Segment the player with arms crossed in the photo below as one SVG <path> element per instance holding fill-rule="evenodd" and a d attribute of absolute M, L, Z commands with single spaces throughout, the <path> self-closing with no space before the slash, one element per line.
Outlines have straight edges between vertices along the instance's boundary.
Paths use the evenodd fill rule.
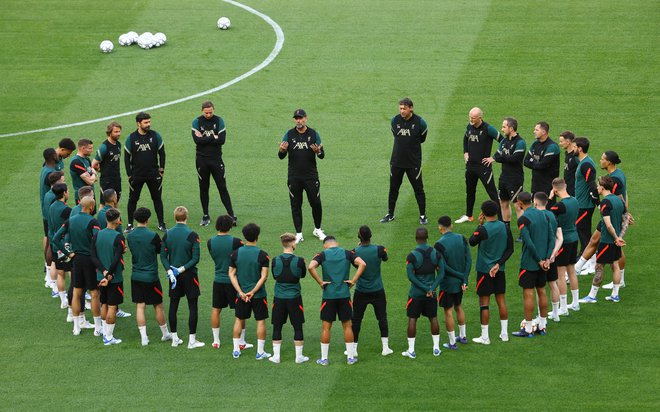
<path fill-rule="evenodd" d="M 524 178 L 523 162 L 526 150 L 526 143 L 517 132 L 518 123 L 516 119 L 511 117 L 506 117 L 503 121 L 501 130 L 504 136 L 500 141 L 499 147 L 493 157 L 495 161 L 502 164 L 502 169 L 499 180 L 499 195 L 501 210 L 502 221 L 509 227 L 511 216 L 510 203 L 514 202 L 514 208 L 517 201 L 517 195 L 523 190 Z M 515 208 L 517 219 L 522 215 L 522 210 Z"/>
<path fill-rule="evenodd" d="M 117 202 L 120 200 L 122 191 L 120 167 L 122 147 L 119 140 L 121 133 L 122 127 L 118 122 L 114 121 L 106 125 L 106 131 L 107 139 L 100 145 L 92 162 L 92 168 L 101 174 L 100 181 L 101 193 L 108 189 L 114 189 L 117 195 Z"/>
<path fill-rule="evenodd" d="M 535 125 L 534 132 L 535 140 L 529 148 L 528 152 L 524 159 L 524 166 L 528 168 L 532 169 L 532 174 L 531 193 L 543 192 L 549 194 L 552 189 L 552 180 L 559 176 L 560 160 L 560 151 L 559 147 L 549 136 L 550 125 L 546 122 L 542 121 Z"/>
<path fill-rule="evenodd" d="M 89 157 L 93 151 L 93 144 L 91 140 L 87 139 L 80 139 L 78 143 L 78 151 L 76 155 L 72 157 L 69 167 L 71 175 L 72 183 L 75 194 L 75 203 L 78 204 L 80 200 L 78 196 L 78 190 L 82 187 L 86 185 L 93 187 L 97 179 L 96 173 L 91 165 Z"/>

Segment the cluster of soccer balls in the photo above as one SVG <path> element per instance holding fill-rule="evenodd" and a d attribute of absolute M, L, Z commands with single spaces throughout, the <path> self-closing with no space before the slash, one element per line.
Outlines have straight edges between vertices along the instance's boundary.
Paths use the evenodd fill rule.
<path fill-rule="evenodd" d="M 161 47 L 167 40 L 166 34 L 159 32 L 155 34 L 149 32 L 145 32 L 139 35 L 136 32 L 133 31 L 119 35 L 118 42 L 121 46 L 129 46 L 136 43 L 141 49 L 149 49 L 153 47 Z M 100 45 L 100 50 L 104 53 L 109 53 L 113 51 L 115 45 L 109 40 L 103 40 Z"/>

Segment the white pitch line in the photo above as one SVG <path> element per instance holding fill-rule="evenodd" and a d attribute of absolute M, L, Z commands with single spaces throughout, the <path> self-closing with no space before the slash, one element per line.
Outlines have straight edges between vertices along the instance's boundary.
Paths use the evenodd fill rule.
<path fill-rule="evenodd" d="M 259 17 L 269 24 L 275 31 L 277 40 L 273 49 L 264 61 L 247 72 L 229 81 L 214 88 L 181 98 L 163 103 L 122 113 L 112 115 L 84 121 L 38 129 L 11 133 L 0 134 L 0 138 L 5 137 L 17 136 L 44 132 L 63 129 L 106 121 L 121 117 L 131 115 L 143 111 L 148 111 L 173 105 L 184 102 L 217 92 L 237 83 L 258 72 L 270 64 L 277 56 L 283 47 L 284 41 L 284 33 L 280 26 L 268 16 L 250 7 L 238 2 L 231 0 L 222 0 L 225 2 L 241 8 Z"/>

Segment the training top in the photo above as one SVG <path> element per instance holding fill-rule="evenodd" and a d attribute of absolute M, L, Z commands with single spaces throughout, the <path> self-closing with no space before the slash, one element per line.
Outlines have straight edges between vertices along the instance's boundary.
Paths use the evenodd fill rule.
<path fill-rule="evenodd" d="M 124 146 L 125 152 L 124 160 L 126 171 L 128 177 L 153 178 L 160 177 L 159 168 L 164 169 L 166 156 L 163 142 L 160 134 L 150 129 L 146 135 L 141 135 L 137 130 L 128 136 Z"/>
<path fill-rule="evenodd" d="M 599 203 L 599 198 L 596 181 L 596 169 L 595 164 L 589 156 L 585 156 L 578 164 L 575 174 L 575 196 L 580 209 L 591 209 Z"/>
<path fill-rule="evenodd" d="M 349 279 L 351 266 L 357 257 L 356 253 L 337 246 L 326 249 L 313 258 L 322 267 L 322 281 L 331 283 L 324 287 L 322 297 L 324 299 L 335 299 L 350 298 L 350 293 L 349 284 L 344 281 Z"/>
<path fill-rule="evenodd" d="M 502 136 L 496 128 L 484 121 L 483 120 L 478 128 L 468 123 L 465 134 L 464 133 L 463 145 L 464 153 L 468 153 L 468 164 L 480 164 L 484 158 L 488 158 L 491 154 L 493 141 L 499 142 L 502 140 Z"/>
<path fill-rule="evenodd" d="M 435 249 L 441 254 L 445 263 L 445 271 L 440 280 L 440 289 L 448 293 L 457 293 L 461 291 L 463 284 L 468 284 L 468 276 L 471 269 L 472 261 L 471 253 L 467 241 L 464 236 L 450 231 L 444 234 L 434 245 Z"/>
<path fill-rule="evenodd" d="M 282 139 L 282 142 L 288 142 L 288 149 L 284 152 L 278 152 L 278 157 L 283 160 L 288 154 L 288 178 L 296 180 L 318 180 L 318 172 L 316 162 L 316 157 L 322 160 L 325 156 L 325 150 L 322 146 L 318 156 L 310 147 L 312 144 L 321 145 L 322 143 L 320 136 L 314 129 L 307 127 L 305 132 L 301 133 L 295 128 L 288 130 Z"/>
<path fill-rule="evenodd" d="M 608 174 L 615 182 L 614 186 L 612 190 L 612 193 L 618 196 L 622 196 L 625 199 L 627 199 L 626 178 L 624 174 L 621 170 L 617 168 L 613 172 Z"/>
<path fill-rule="evenodd" d="M 576 223 L 579 213 L 579 206 L 577 201 L 574 197 L 571 196 L 563 198 L 549 209 L 555 214 L 558 223 L 562 230 L 563 242 L 565 244 L 573 243 L 578 241 L 578 236 L 576 227 Z"/>
<path fill-rule="evenodd" d="M 91 258 L 97 269 L 97 280 L 100 281 L 104 278 L 103 271 L 107 270 L 109 275 L 114 275 L 109 283 L 119 283 L 123 282 L 123 275 L 124 261 L 122 256 L 124 252 L 125 242 L 123 235 L 114 230 L 106 228 L 95 234 L 94 238 L 92 239 Z"/>
<path fill-rule="evenodd" d="M 513 244 L 513 238 L 509 227 L 501 221 L 497 220 L 495 221 L 487 221 L 477 227 L 470 238 L 469 242 L 471 246 L 479 245 L 477 254 L 476 269 L 477 273 L 489 273 L 491 269 L 495 264 L 499 264 L 499 271 L 505 272 L 505 262 L 510 258 L 514 251 Z"/>
<path fill-rule="evenodd" d="M 80 213 L 69 218 L 57 231 L 53 237 L 53 242 L 58 250 L 65 250 L 64 244 L 66 235 L 71 247 L 71 251 L 79 255 L 91 256 L 92 237 L 100 230 L 98 223 L 94 217 L 84 212 Z"/>
<path fill-rule="evenodd" d="M 426 292 L 435 292 L 440 282 L 441 275 L 444 276 L 445 264 L 440 254 L 433 248 L 426 243 L 418 245 L 406 258 L 406 268 L 407 276 L 411 284 L 408 297 L 417 299 L 426 298 Z"/>
<path fill-rule="evenodd" d="M 86 157 L 80 156 L 76 154 L 72 158 L 69 166 L 75 198 L 76 205 L 79 201 L 79 197 L 78 190 L 82 187 L 88 185 L 80 176 L 85 173 L 89 173 L 91 175 L 95 173 L 91 166 L 90 160 Z"/>
<path fill-rule="evenodd" d="M 381 263 L 388 260 L 387 250 L 384 246 L 370 244 L 366 245 L 360 245 L 353 250 L 357 256 L 361 258 L 366 263 L 366 267 L 362 274 L 355 285 L 356 291 L 367 293 L 376 292 L 384 289 L 381 270 Z"/>
<path fill-rule="evenodd" d="M 549 219 L 545 213 L 533 207 L 528 207 L 518 221 L 520 232 L 523 242 L 520 267 L 524 270 L 537 271 L 542 269 L 537 262 L 548 259 L 551 255 L 554 247 L 556 232 L 552 230 Z"/>
<path fill-rule="evenodd" d="M 52 191 L 52 189 L 46 192 L 43 197 L 42 208 L 42 216 L 44 220 L 48 220 L 48 212 L 50 207 L 55 200 L 55 195 Z"/>
<path fill-rule="evenodd" d="M 571 152 L 565 151 L 564 162 L 564 179 L 566 183 L 567 187 L 567 191 L 571 196 L 575 196 L 575 186 L 576 170 L 580 162 L 576 151 Z"/>
<path fill-rule="evenodd" d="M 428 128 L 426 123 L 423 118 L 412 112 L 412 116 L 406 121 L 400 114 L 393 117 L 391 121 L 391 129 L 394 140 L 390 163 L 391 166 L 402 168 L 420 168 L 422 164 L 422 153 L 421 144 L 425 142 L 427 135 Z"/>
<path fill-rule="evenodd" d="M 600 243 L 607 244 L 614 244 L 614 239 L 607 229 L 604 219 L 605 216 L 609 216 L 612 225 L 617 235 L 620 235 L 622 226 L 622 216 L 624 212 L 624 205 L 622 200 L 616 195 L 609 193 L 601 202 L 599 208 L 602 216 L 601 219 L 601 232 Z"/>
<path fill-rule="evenodd" d="M 500 176 L 500 180 L 506 180 L 508 179 L 523 182 L 524 180 L 523 162 L 526 150 L 526 143 L 518 133 L 512 138 L 505 137 L 501 139 L 497 150 L 493 157 L 494 157 L 495 161 L 502 164 L 502 171 Z"/>
<path fill-rule="evenodd" d="M 114 145 L 107 138 L 98 148 L 94 159 L 99 162 L 100 182 L 101 187 L 106 187 L 113 183 L 121 181 L 120 169 L 121 153 L 122 151 L 121 144 L 118 140 Z"/>
<path fill-rule="evenodd" d="M 549 194 L 552 189 L 552 180 L 559 176 L 560 162 L 560 147 L 549 137 L 543 142 L 536 140 L 532 143 L 524 160 L 524 165 L 532 170 L 532 181 L 531 188 L 532 194 L 539 192 L 543 192 Z"/>
<path fill-rule="evenodd" d="M 190 229 L 186 224 L 180 223 L 176 223 L 176 225 L 167 231 L 163 237 L 160 255 L 161 263 L 167 271 L 172 266 L 178 268 L 184 265 L 186 272 L 191 272 L 197 275 L 197 264 L 200 258 L 200 240 L 198 234 Z"/>
<path fill-rule="evenodd" d="M 200 157 L 220 159 L 222 155 L 222 147 L 226 140 L 226 130 L 224 121 L 221 117 L 214 115 L 209 119 L 202 115 L 193 120 L 191 133 L 193 140 L 196 145 L 196 156 Z M 196 130 L 202 133 L 201 138 L 195 135 Z"/>
<path fill-rule="evenodd" d="M 300 279 L 305 277 L 307 270 L 306 263 L 304 259 L 289 253 L 283 253 L 272 260 L 272 273 L 276 282 L 274 290 L 274 297 L 280 299 L 293 299 L 301 296 L 301 292 Z"/>
<path fill-rule="evenodd" d="M 158 281 L 158 256 L 161 251 L 161 239 L 159 235 L 146 227 L 136 226 L 127 236 L 127 241 L 132 257 L 132 272 L 131 279 L 137 281 L 148 283 L 154 283 Z"/>
<path fill-rule="evenodd" d="M 244 293 L 248 293 L 256 286 L 261 277 L 262 268 L 268 268 L 270 259 L 268 254 L 256 246 L 250 245 L 244 245 L 231 253 L 229 266 L 236 269 L 236 276 L 241 289 Z M 254 294 L 253 298 L 266 298 L 267 294 L 265 281 L 261 288 Z M 237 297 L 239 296 L 237 291 Z"/>
<path fill-rule="evenodd" d="M 51 241 L 51 245 L 56 231 L 63 225 L 66 220 L 70 218 L 71 208 L 66 205 L 65 203 L 60 200 L 55 200 L 50 206 L 48 210 L 48 236 Z"/>
<path fill-rule="evenodd" d="M 243 241 L 228 234 L 226 235 L 217 235 L 207 241 L 207 248 L 215 264 L 215 273 L 214 282 L 218 283 L 231 284 L 228 274 L 231 253 L 243 246 Z"/>
<path fill-rule="evenodd" d="M 107 223 L 106 214 L 108 210 L 112 208 L 112 206 L 108 205 L 104 205 L 104 207 L 98 212 L 97 216 L 97 220 L 101 229 L 103 229 L 107 227 Z M 123 229 L 121 224 L 117 226 L 116 231 L 119 233 L 123 233 Z"/>
<path fill-rule="evenodd" d="M 41 170 L 40 175 L 40 204 L 43 215 L 44 207 L 44 196 L 51 188 L 48 182 L 48 175 L 53 172 L 57 170 L 57 168 L 44 165 Z M 44 219 L 46 218 L 44 215 Z"/>
<path fill-rule="evenodd" d="M 555 214 L 546 208 L 543 212 L 548 220 L 548 222 L 550 226 L 551 232 L 554 234 L 553 238 L 550 252 L 554 251 L 557 230 L 559 226 Z"/>

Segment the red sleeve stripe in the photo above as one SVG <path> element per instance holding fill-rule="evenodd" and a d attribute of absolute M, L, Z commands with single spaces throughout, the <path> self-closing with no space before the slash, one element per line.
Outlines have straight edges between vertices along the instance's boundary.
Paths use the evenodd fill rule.
<path fill-rule="evenodd" d="M 524 224 L 521 224 L 518 228 L 520 231 L 524 226 Z"/>
<path fill-rule="evenodd" d="M 589 180 L 589 176 L 591 171 L 591 169 L 590 167 L 587 171 L 586 175 L 585 176 L 585 181 L 588 181 Z"/>
<path fill-rule="evenodd" d="M 83 171 L 83 172 L 87 172 L 87 171 L 84 167 L 77 164 L 74 164 L 74 167 Z"/>
<path fill-rule="evenodd" d="M 612 190 L 612 193 L 615 193 L 618 186 L 618 183 L 615 183 Z"/>
<path fill-rule="evenodd" d="M 477 231 L 473 232 L 474 237 L 475 236 L 478 236 L 480 234 L 478 233 L 480 232 Z"/>

